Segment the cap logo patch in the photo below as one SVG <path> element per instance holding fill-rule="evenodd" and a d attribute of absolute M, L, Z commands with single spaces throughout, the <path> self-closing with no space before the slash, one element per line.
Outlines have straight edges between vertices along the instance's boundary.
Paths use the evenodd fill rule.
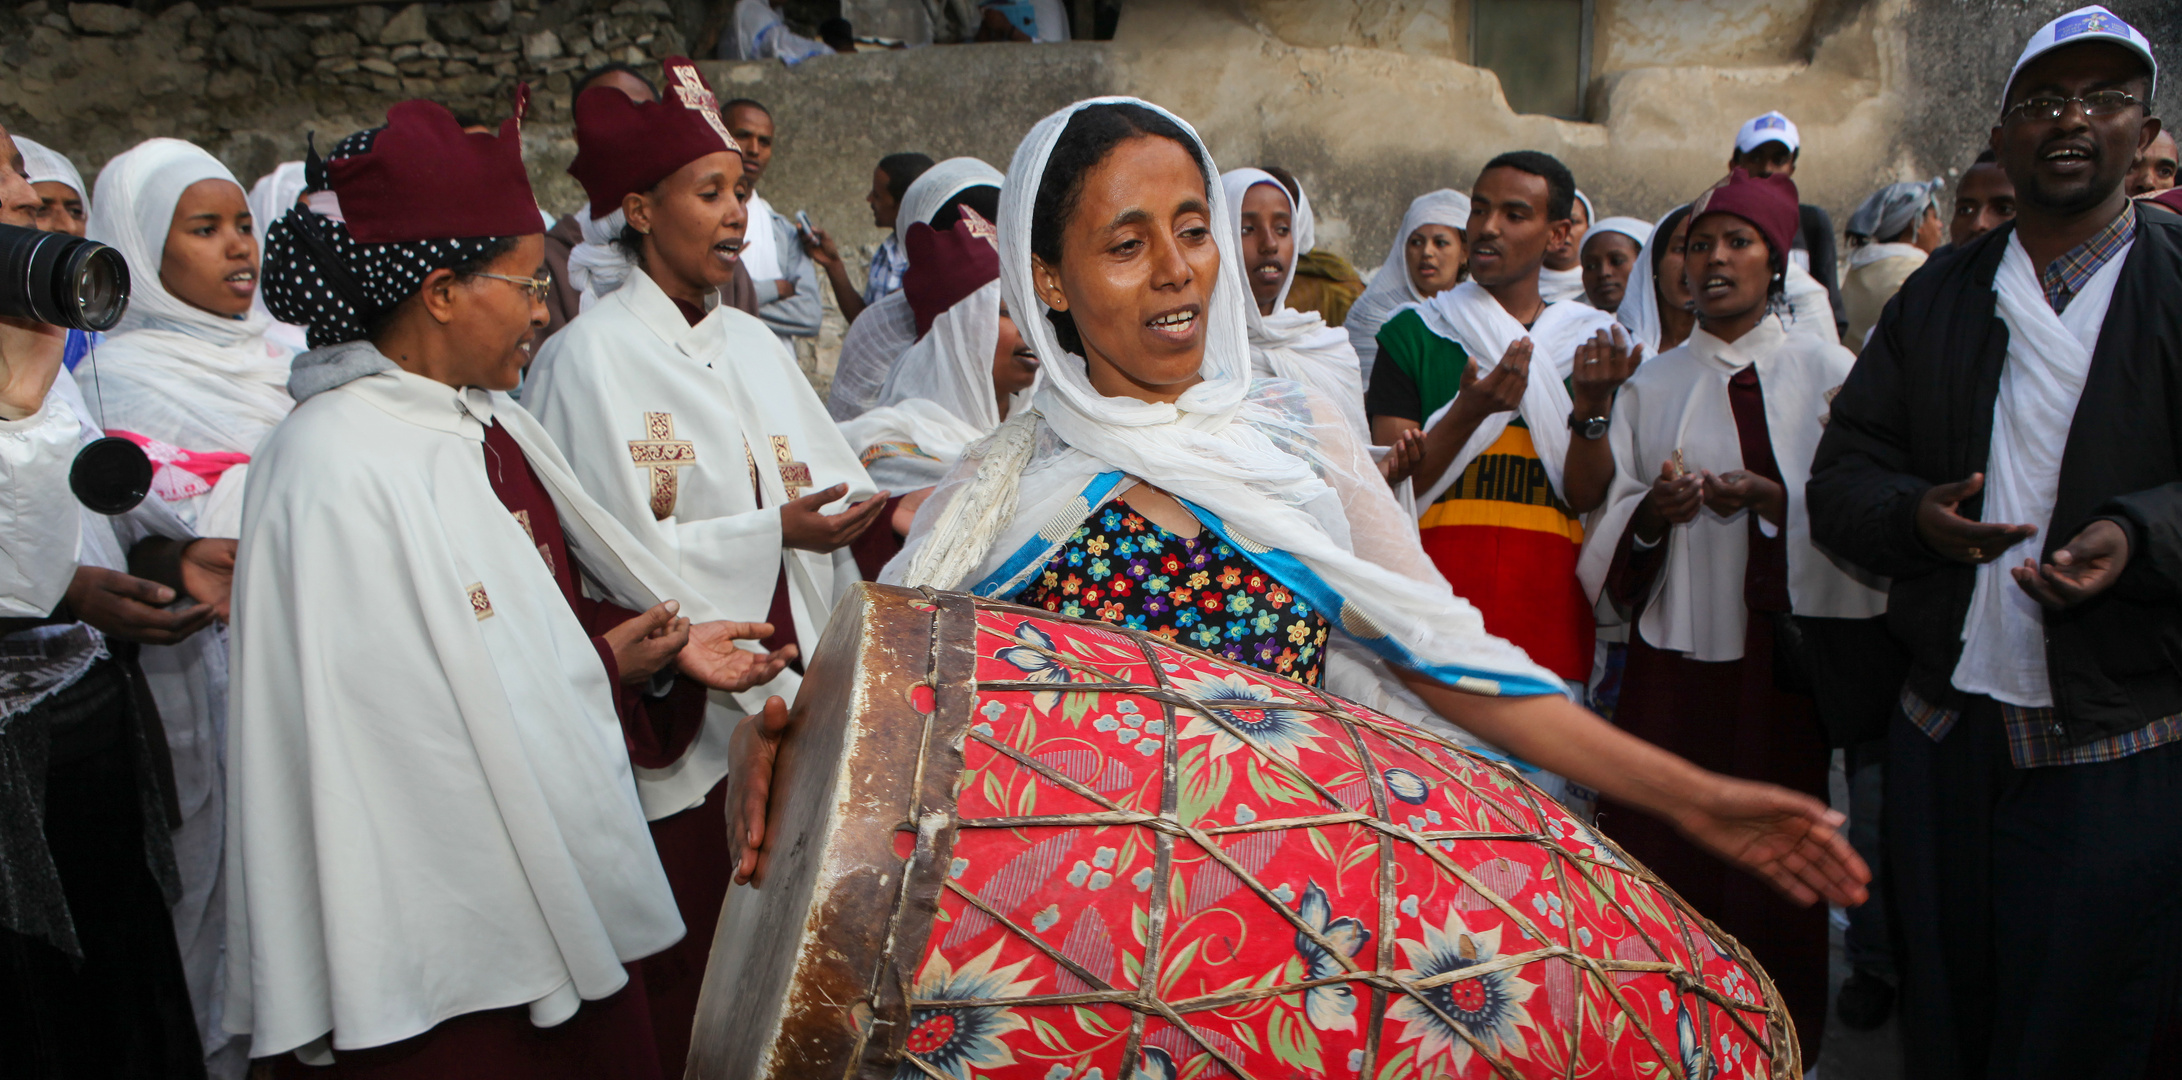
<path fill-rule="evenodd" d="M 2057 42 L 2085 33 L 2102 33 L 2121 37 L 2127 39 L 2132 37 L 2132 28 L 2108 12 L 2101 10 L 2066 18 L 2055 24 L 2053 39 Z"/>
<path fill-rule="evenodd" d="M 1774 114 L 1769 114 L 1759 118 L 1754 122 L 1754 130 L 1785 130 L 1786 124 L 1785 118 Z"/>

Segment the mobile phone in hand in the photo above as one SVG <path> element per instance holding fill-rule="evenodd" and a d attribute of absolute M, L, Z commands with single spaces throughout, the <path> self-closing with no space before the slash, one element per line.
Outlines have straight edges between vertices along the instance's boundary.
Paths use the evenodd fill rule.
<path fill-rule="evenodd" d="M 808 216 L 806 211 L 799 209 L 795 215 L 799 228 L 807 235 L 815 240 L 817 236 L 817 231 Z"/>

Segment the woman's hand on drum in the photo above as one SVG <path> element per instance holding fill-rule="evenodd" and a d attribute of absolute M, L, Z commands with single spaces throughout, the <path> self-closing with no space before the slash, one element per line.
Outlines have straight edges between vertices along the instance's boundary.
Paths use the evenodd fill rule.
<path fill-rule="evenodd" d="M 1711 790 L 1699 794 L 1673 821 L 1677 828 L 1700 846 L 1764 879 L 1778 891 L 1805 906 L 1821 900 L 1846 907 L 1865 902 L 1870 872 L 1840 830 L 1846 819 L 1811 796 L 1774 785 L 1715 775 Z"/>
<path fill-rule="evenodd" d="M 772 652 L 751 651 L 736 646 L 738 640 L 761 641 L 774 633 L 773 624 L 724 621 L 698 623 L 689 627 L 687 642 L 675 657 L 677 671 L 711 689 L 738 693 L 771 681 L 797 654 L 797 646 L 791 644 Z"/>
<path fill-rule="evenodd" d="M 783 698 L 770 696 L 761 715 L 746 716 L 736 729 L 731 743 L 728 803 L 731 809 L 730 834 L 735 884 L 748 884 L 756 872 L 763 846 L 774 767 L 780 745 L 789 724 L 789 711 Z"/>

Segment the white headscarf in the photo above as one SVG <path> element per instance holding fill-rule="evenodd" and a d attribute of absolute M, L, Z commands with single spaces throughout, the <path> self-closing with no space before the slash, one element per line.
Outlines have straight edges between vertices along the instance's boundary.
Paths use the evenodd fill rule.
<path fill-rule="evenodd" d="M 24 136 L 14 134 L 13 139 L 24 160 L 26 181 L 33 184 L 43 182 L 58 182 L 67 184 L 84 200 L 86 213 L 90 210 L 90 193 L 77 169 L 67 157 Z"/>
<path fill-rule="evenodd" d="M 928 332 L 891 368 L 880 394 L 878 406 L 838 426 L 851 447 L 857 452 L 877 485 L 898 491 L 931 486 L 942 480 L 968 446 L 997 428 L 1002 421 L 992 374 L 1001 304 L 1001 285 L 994 279 L 934 318 Z M 1030 409 L 1035 387 L 1011 400 L 1009 413 Z"/>
<path fill-rule="evenodd" d="M 1286 268 L 1287 272 L 1271 315 L 1261 315 L 1254 303 L 1248 304 L 1246 313 L 1253 374 L 1259 377 L 1278 377 L 1308 384 L 1339 408 L 1359 439 L 1369 442 L 1369 429 L 1363 409 L 1362 368 L 1345 330 L 1328 326 L 1318 312 L 1302 312 L 1285 306 L 1285 299 L 1293 285 L 1296 260 L 1316 236 L 1308 201 L 1291 201 L 1294 247 Z M 1221 176 L 1232 233 L 1239 245 L 1243 197 L 1251 187 L 1264 183 L 1288 199 L 1288 191 L 1274 176 L 1254 167 L 1231 170 Z"/>
<path fill-rule="evenodd" d="M 904 233 L 909 224 L 920 223 L 930 224 L 933 218 L 948 201 L 969 188 L 980 186 L 1002 187 L 1003 175 L 991 165 L 977 158 L 964 156 L 946 159 L 938 162 L 917 177 L 904 191 L 899 207 L 897 219 L 899 227 Z"/>
<path fill-rule="evenodd" d="M 1639 256 L 1633 268 L 1621 303 L 1615 314 L 1616 318 L 1642 346 L 1646 355 L 1658 354 L 1663 330 L 1653 269 L 1653 242 L 1666 243 L 1670 238 L 1664 228 L 1668 219 L 1684 208 L 1679 206 L 1670 210 L 1646 230 L 1647 234 L 1640 242 Z"/>
<path fill-rule="evenodd" d="M 1465 193 L 1443 188 L 1414 199 L 1404 216 L 1385 259 L 1375 276 L 1347 313 L 1343 324 L 1361 364 L 1363 384 L 1368 387 L 1377 352 L 1376 333 L 1399 308 L 1428 299 L 1411 283 L 1407 269 L 1405 251 L 1409 237 L 1425 224 L 1438 224 L 1466 233 L 1471 200 Z"/>
<path fill-rule="evenodd" d="M 1631 238 L 1640 249 L 1649 239 L 1654 229 L 1653 225 L 1636 218 L 1623 216 L 1613 216 L 1596 221 L 1585 235 L 1583 243 L 1588 244 L 1593 237 L 1607 233 L 1617 233 Z"/>
<path fill-rule="evenodd" d="M 88 237 L 117 249 L 132 269 L 130 304 L 115 333 L 144 329 L 178 332 L 215 347 L 236 347 L 261 339 L 271 318 L 254 310 L 241 320 L 214 314 L 180 300 L 163 287 L 158 272 L 176 206 L 185 189 L 205 179 L 223 180 L 243 189 L 230 170 L 202 148 L 178 139 L 155 137 L 110 160 L 100 174 L 87 228 Z"/>
<path fill-rule="evenodd" d="M 261 239 L 267 235 L 273 224 L 284 216 L 297 201 L 307 183 L 305 163 L 299 162 L 283 162 L 273 171 L 260 178 L 248 193 L 247 199 L 254 221 L 254 233 Z M 272 319 L 261 290 L 253 298 L 253 312 L 263 312 L 270 321 L 267 337 L 293 353 L 307 350 L 307 328 Z"/>
<path fill-rule="evenodd" d="M 1354 639 L 1391 660 L 1475 693 L 1561 693 L 1565 685 L 1515 646 L 1485 632 L 1481 616 L 1433 572 L 1399 506 L 1343 423 L 1326 421 L 1331 405 L 1286 382 L 1251 383 L 1246 311 L 1252 310 L 1232 230 L 1212 230 L 1221 264 L 1204 312 L 1202 380 L 1171 403 L 1104 396 L 1091 385 L 1083 360 L 1062 351 L 1032 280 L 1031 234 L 1038 191 L 1050 156 L 1070 120 L 1085 107 L 1104 104 L 1134 105 L 1170 119 L 1191 139 L 1207 177 L 1218 174 L 1194 129 L 1157 106 L 1131 98 L 1100 98 L 1071 105 L 1036 124 L 1015 153 L 1000 207 L 1001 282 L 1017 324 L 1046 365 L 1034 412 L 1013 419 L 972 450 L 920 513 L 903 554 L 887 569 L 887 579 L 1009 596 L 1092 509 L 1086 494 L 1119 472 L 1185 500 L 1195 514 L 1289 586 L 1310 597 Z M 1224 186 L 1213 183 L 1207 193 L 1214 221 L 1231 219 Z"/>

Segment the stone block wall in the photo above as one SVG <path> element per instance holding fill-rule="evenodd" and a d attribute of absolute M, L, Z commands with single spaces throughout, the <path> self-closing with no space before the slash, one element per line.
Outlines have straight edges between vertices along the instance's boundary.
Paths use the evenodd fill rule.
<path fill-rule="evenodd" d="M 116 4 L 33 2 L 0 10 L 0 122 L 69 154 L 89 178 L 107 158 L 150 136 L 169 135 L 198 142 L 225 160 L 247 184 L 277 163 L 301 157 L 306 133 L 315 131 L 321 149 L 359 128 L 382 122 L 386 106 L 407 98 L 429 97 L 493 124 L 506 116 L 517 81 L 532 85 L 532 119 L 525 138 L 542 202 L 569 210 L 581 195 L 562 171 L 574 150 L 568 134 L 571 78 L 610 59 L 638 65 L 656 78 L 658 58 L 687 51 L 686 37 L 665 0 L 511 0 L 271 11 L 240 5 L 204 7 L 187 0 L 153 14 Z"/>

